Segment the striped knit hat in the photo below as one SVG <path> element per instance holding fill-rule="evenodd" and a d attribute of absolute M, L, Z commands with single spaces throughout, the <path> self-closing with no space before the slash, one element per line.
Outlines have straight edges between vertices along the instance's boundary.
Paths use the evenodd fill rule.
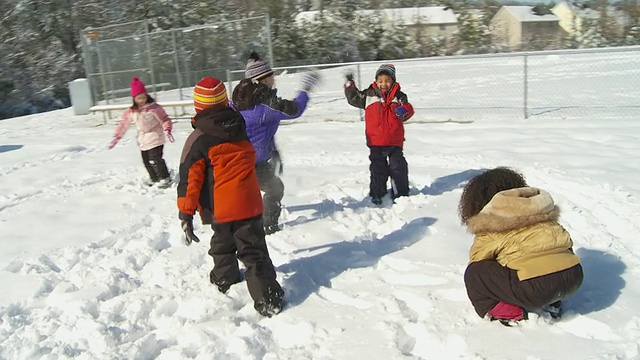
<path fill-rule="evenodd" d="M 394 83 L 395 81 L 396 83 L 396 70 L 394 65 L 392 64 L 382 64 L 377 70 L 375 74 L 375 78 L 377 79 L 377 77 L 381 74 L 385 74 L 391 77 Z"/>
<path fill-rule="evenodd" d="M 204 109 L 211 107 L 220 105 L 224 106 L 228 106 L 229 102 L 225 86 L 221 80 L 210 76 L 206 76 L 195 85 L 193 96 L 196 113 L 198 113 Z"/>
<path fill-rule="evenodd" d="M 256 52 L 252 52 L 248 61 L 246 65 L 245 72 L 245 78 L 250 79 L 253 81 L 259 81 L 270 76 L 274 73 L 267 62 L 261 60 L 259 56 Z"/>

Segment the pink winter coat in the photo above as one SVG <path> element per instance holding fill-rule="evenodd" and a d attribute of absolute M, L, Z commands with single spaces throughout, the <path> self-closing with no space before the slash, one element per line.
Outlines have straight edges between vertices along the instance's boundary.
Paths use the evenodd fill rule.
<path fill-rule="evenodd" d="M 125 111 L 122 120 L 115 129 L 114 137 L 118 139 L 122 138 L 128 129 L 131 123 L 135 123 L 138 131 L 137 141 L 141 151 L 146 151 L 164 144 L 165 140 L 164 132 L 171 132 L 172 128 L 172 124 L 171 120 L 163 108 L 157 103 L 146 104 L 138 109 L 131 107 Z"/>

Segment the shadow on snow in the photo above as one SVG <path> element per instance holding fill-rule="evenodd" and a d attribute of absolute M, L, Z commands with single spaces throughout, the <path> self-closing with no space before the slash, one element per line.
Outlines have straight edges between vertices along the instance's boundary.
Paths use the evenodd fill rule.
<path fill-rule="evenodd" d="M 352 197 L 345 197 L 338 203 L 333 200 L 325 199 L 320 203 L 286 206 L 286 211 L 291 214 L 300 211 L 315 210 L 315 212 L 309 216 L 302 216 L 286 222 L 285 226 L 299 225 L 324 218 L 348 208 L 353 209 L 357 209 L 365 207 L 372 207 L 369 197 L 362 199 L 356 199 Z M 409 194 L 414 195 L 418 194 L 436 196 L 455 189 L 461 188 L 472 178 L 486 171 L 486 169 L 469 169 L 457 173 L 451 174 L 437 178 L 430 184 L 419 190 L 412 188 Z M 385 201 L 381 207 L 386 207 L 391 204 Z"/>
<path fill-rule="evenodd" d="M 295 305 L 301 303 L 313 293 L 324 287 L 331 288 L 331 280 L 346 271 L 352 269 L 369 267 L 377 263 L 382 257 L 410 246 L 422 239 L 428 232 L 428 227 L 435 223 L 437 219 L 425 217 L 416 219 L 406 224 L 401 228 L 379 239 L 364 240 L 357 242 L 345 241 L 301 249 L 295 252 L 309 252 L 325 250 L 324 252 L 306 257 L 297 258 L 286 264 L 279 266 L 277 271 L 285 273 L 285 287 L 287 291 L 287 299 L 289 303 Z"/>
<path fill-rule="evenodd" d="M 599 311 L 607 308 L 614 304 L 626 284 L 625 280 L 621 276 L 625 271 L 627 267 L 617 256 L 599 250 L 580 248 L 575 253 L 581 258 L 584 274 L 584 278 L 583 283 L 576 293 L 567 299 L 567 303 L 572 304 L 568 307 L 583 315 Z"/>
<path fill-rule="evenodd" d="M 0 145 L 0 153 L 8 152 L 21 149 L 24 146 L 22 145 Z"/>

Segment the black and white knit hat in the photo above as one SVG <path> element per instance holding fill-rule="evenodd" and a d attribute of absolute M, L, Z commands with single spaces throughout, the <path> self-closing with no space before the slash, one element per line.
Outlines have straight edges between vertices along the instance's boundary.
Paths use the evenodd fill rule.
<path fill-rule="evenodd" d="M 256 52 L 252 52 L 248 61 L 246 65 L 245 72 L 245 78 L 250 79 L 254 81 L 259 81 L 272 75 L 274 72 L 266 61 L 261 60 L 259 56 Z"/>
<path fill-rule="evenodd" d="M 392 64 L 382 64 L 377 70 L 375 74 L 375 78 L 377 79 L 378 75 L 383 74 L 385 74 L 391 77 L 394 82 L 396 82 L 396 70 L 394 65 Z"/>

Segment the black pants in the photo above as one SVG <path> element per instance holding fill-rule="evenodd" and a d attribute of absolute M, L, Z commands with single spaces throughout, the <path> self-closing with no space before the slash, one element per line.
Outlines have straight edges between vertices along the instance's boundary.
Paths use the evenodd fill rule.
<path fill-rule="evenodd" d="M 271 165 L 266 161 L 256 163 L 255 168 L 259 183 L 260 189 L 264 192 L 263 199 L 264 212 L 263 217 L 264 227 L 274 226 L 278 224 L 279 217 L 281 213 L 281 201 L 284 195 L 284 185 L 282 181 L 275 173 L 275 171 Z"/>
<path fill-rule="evenodd" d="M 213 228 L 216 234 L 211 238 L 209 255 L 213 257 L 214 265 L 212 273 L 212 280 L 217 281 L 225 280 L 231 283 L 239 281 L 241 276 L 238 263 L 238 259 L 246 266 L 246 279 L 249 292 L 253 300 L 257 301 L 265 297 L 270 291 L 282 289 L 276 279 L 276 273 L 268 252 L 262 220 L 262 215 L 249 219 L 224 223 L 214 223 Z"/>
<path fill-rule="evenodd" d="M 482 317 L 500 301 L 529 309 L 544 306 L 567 297 L 574 293 L 581 286 L 583 279 L 583 272 L 580 264 L 562 271 L 522 281 L 518 278 L 516 271 L 502 266 L 497 262 L 490 259 L 469 264 L 464 275 L 464 279 L 468 296 L 478 315 Z"/>
<path fill-rule="evenodd" d="M 370 196 L 376 198 L 380 198 L 387 193 L 387 180 L 389 176 L 395 182 L 396 190 L 395 196 L 409 196 L 408 165 L 403 153 L 402 148 L 395 146 L 370 146 Z"/>
<path fill-rule="evenodd" d="M 141 151 L 141 153 L 144 165 L 148 172 L 150 177 L 151 181 L 156 182 L 162 179 L 168 178 L 170 175 L 166 164 L 163 158 L 163 145 L 145 151 Z"/>

